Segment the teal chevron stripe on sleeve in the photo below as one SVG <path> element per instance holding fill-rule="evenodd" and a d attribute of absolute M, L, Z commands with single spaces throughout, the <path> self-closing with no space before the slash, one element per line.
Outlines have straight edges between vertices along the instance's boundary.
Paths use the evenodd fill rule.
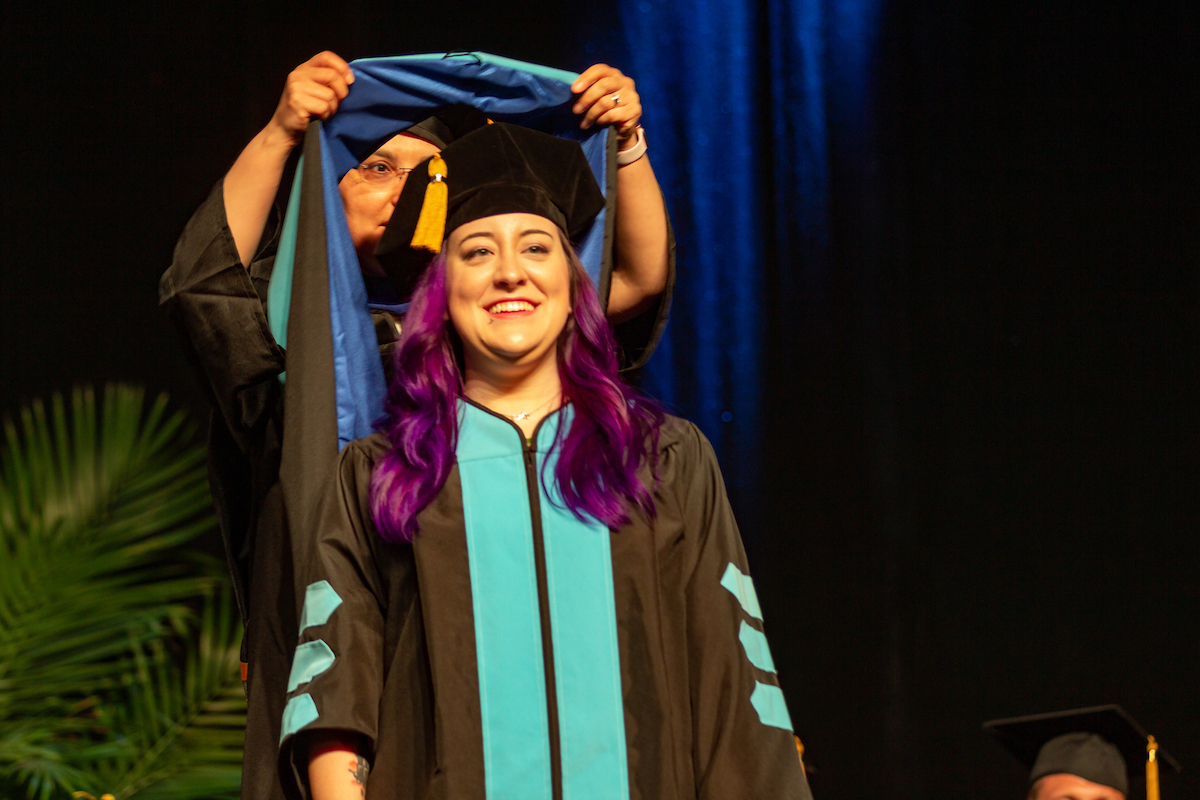
<path fill-rule="evenodd" d="M 282 724 L 281 741 L 317 719 L 319 715 L 312 697 L 306 693 L 290 699 L 284 710 Z"/>
<path fill-rule="evenodd" d="M 757 668 L 764 671 L 774 673 L 775 668 L 766 637 L 762 632 L 755 629 L 743 620 L 739 632 L 739 637 L 749 661 Z"/>
<path fill-rule="evenodd" d="M 322 625 L 327 622 L 332 614 L 341 604 L 342 600 L 327 580 L 321 580 L 309 585 L 305 592 L 305 600 L 299 624 L 299 633 L 302 634 L 308 628 Z"/>
<path fill-rule="evenodd" d="M 299 645 L 295 651 L 287 689 L 290 694 L 302 684 L 309 682 L 314 678 L 328 670 L 334 664 L 335 656 L 331 648 L 323 640 L 315 640 Z"/>
<path fill-rule="evenodd" d="M 762 614 L 752 579 L 731 562 L 728 566 L 721 580 L 721 585 L 733 594 L 738 600 L 744 611 L 751 617 L 761 620 Z"/>
<path fill-rule="evenodd" d="M 763 724 L 791 731 L 792 724 L 781 689 L 778 686 L 757 682 L 751 697 L 751 702 Z"/>

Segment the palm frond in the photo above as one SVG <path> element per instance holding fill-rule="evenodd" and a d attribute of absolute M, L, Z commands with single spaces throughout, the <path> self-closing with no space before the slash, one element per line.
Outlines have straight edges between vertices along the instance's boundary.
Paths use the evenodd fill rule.
<path fill-rule="evenodd" d="M 183 414 L 163 418 L 164 398 L 159 398 L 143 421 L 143 392 L 130 387 L 109 386 L 104 393 L 104 413 L 98 423 L 95 397 L 89 388 L 75 390 L 70 427 L 61 396 L 53 397 L 49 416 L 39 401 L 22 410 L 20 431 L 11 419 L 5 421 L 7 440 L 0 467 L 0 590 L 0 715 L 19 713 L 26 695 L 78 680 L 77 664 L 93 664 L 95 686 L 75 686 L 83 691 L 102 686 L 122 669 L 116 661 L 104 665 L 123 646 L 125 637 L 114 635 L 114 627 L 132 627 L 141 638 L 157 636 L 162 622 L 186 619 L 186 601 L 210 589 L 217 573 L 178 567 L 173 550 L 212 525 L 204 513 L 208 500 L 201 450 L 182 440 Z M 14 674 L 27 691 L 13 685 Z"/>
<path fill-rule="evenodd" d="M 121 800 L 137 800 L 236 797 L 239 788 L 245 721 L 245 703 L 240 681 L 237 620 L 228 589 L 205 602 L 197 635 L 184 640 L 184 657 L 168 652 L 161 641 L 137 649 L 136 666 L 122 704 L 118 705 L 110 723 L 115 738 L 129 745 L 121 754 L 97 765 L 96 778 L 100 788 Z"/>
<path fill-rule="evenodd" d="M 69 405 L 57 394 L 46 405 L 36 401 L 4 421 L 0 455 L 0 796 L 51 800 L 75 788 L 98 796 L 119 783 L 128 798 L 172 781 L 174 798 L 197 796 L 185 789 L 190 769 L 208 797 L 231 780 L 236 789 L 244 711 L 238 679 L 236 641 L 239 634 L 220 567 L 213 558 L 181 554 L 179 547 L 213 526 L 202 449 L 190 443 L 190 428 L 183 413 L 169 413 L 165 395 L 146 406 L 142 389 L 110 384 L 99 400 L 90 388 L 75 389 Z"/>

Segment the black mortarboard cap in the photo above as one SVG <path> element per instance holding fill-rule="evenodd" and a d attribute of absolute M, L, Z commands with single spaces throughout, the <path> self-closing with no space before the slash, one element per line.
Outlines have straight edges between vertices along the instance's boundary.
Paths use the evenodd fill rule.
<path fill-rule="evenodd" d="M 508 213 L 531 213 L 546 217 L 563 230 L 571 241 L 577 241 L 604 206 L 604 198 L 579 143 L 515 125 L 495 122 L 464 135 L 410 173 L 376 254 L 401 298 L 406 298 L 445 237 L 463 223 L 489 216 Z"/>
<path fill-rule="evenodd" d="M 401 132 L 411 134 L 429 142 L 440 149 L 444 149 L 464 135 L 489 123 L 485 114 L 477 108 L 461 104 L 440 107 L 430 116 L 418 122 Z"/>
<path fill-rule="evenodd" d="M 1030 770 L 1030 785 L 1046 775 L 1065 773 L 1129 794 L 1129 767 L 1137 768 L 1147 761 L 1147 746 L 1151 739 L 1137 722 L 1115 704 L 1095 707 L 991 721 L 984 724 L 984 728 Z M 1169 754 L 1157 748 L 1156 758 L 1178 771 L 1180 766 Z"/>

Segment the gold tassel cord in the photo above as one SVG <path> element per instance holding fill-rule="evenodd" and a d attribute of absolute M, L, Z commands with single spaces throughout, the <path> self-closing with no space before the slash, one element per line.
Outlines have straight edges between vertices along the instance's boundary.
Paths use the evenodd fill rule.
<path fill-rule="evenodd" d="M 440 251 L 445 231 L 448 197 L 448 188 L 446 183 L 447 165 L 440 155 L 435 155 L 429 162 L 428 172 L 430 180 L 427 186 L 422 207 L 410 246 L 415 249 L 425 249 L 435 253 Z"/>
<path fill-rule="evenodd" d="M 1146 786 L 1147 800 L 1160 800 L 1159 787 L 1159 778 L 1157 757 L 1158 745 L 1154 737 L 1148 737 L 1147 752 L 1148 754 L 1146 766 Z"/>

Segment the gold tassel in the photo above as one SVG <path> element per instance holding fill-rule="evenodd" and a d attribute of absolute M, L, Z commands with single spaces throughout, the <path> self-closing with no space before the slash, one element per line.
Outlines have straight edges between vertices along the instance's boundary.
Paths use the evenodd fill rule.
<path fill-rule="evenodd" d="M 448 189 L 445 179 L 447 175 L 447 165 L 440 155 L 436 155 L 430 160 L 428 170 L 430 181 L 427 186 L 422 207 L 410 246 L 415 249 L 425 249 L 435 253 L 440 251 L 444 237 L 448 202 Z"/>
<path fill-rule="evenodd" d="M 803 760 L 803 756 L 805 748 L 799 737 L 794 735 L 795 742 L 802 770 L 806 775 L 806 768 Z"/>
<path fill-rule="evenodd" d="M 1159 780 L 1157 756 L 1158 745 L 1154 737 L 1150 736 L 1148 739 L 1147 749 L 1148 755 L 1146 766 L 1146 786 L 1147 800 L 1160 800 L 1159 789 Z"/>

